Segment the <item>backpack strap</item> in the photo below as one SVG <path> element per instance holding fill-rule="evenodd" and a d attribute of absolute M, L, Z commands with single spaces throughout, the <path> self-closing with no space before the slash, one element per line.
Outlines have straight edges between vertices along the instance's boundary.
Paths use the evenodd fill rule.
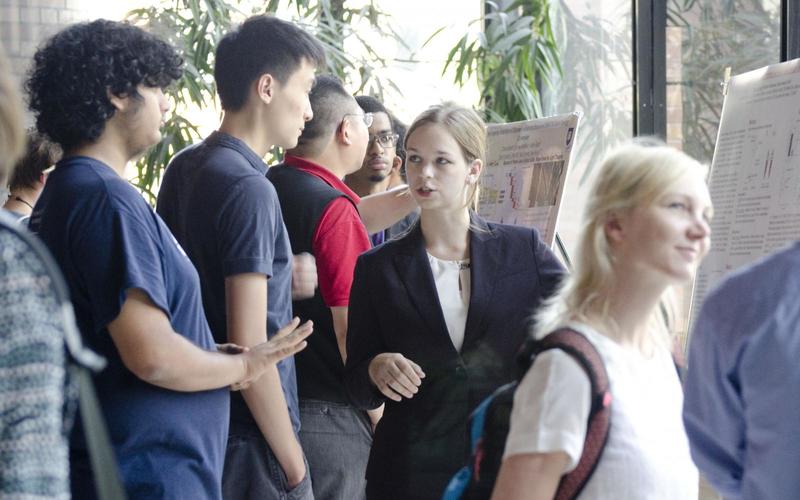
<path fill-rule="evenodd" d="M 531 361 L 540 353 L 553 349 L 559 349 L 572 356 L 584 370 L 589 378 L 591 386 L 591 405 L 583 450 L 579 461 L 574 470 L 561 477 L 554 499 L 559 500 L 574 499 L 579 495 L 595 470 L 604 449 L 609 433 L 611 396 L 608 377 L 602 358 L 592 343 L 582 334 L 569 328 L 561 328 L 530 344 Z"/>

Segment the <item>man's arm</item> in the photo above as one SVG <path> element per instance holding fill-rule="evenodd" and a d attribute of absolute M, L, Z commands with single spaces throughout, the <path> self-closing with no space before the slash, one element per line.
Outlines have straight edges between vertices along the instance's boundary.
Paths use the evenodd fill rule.
<path fill-rule="evenodd" d="M 342 307 L 329 307 L 332 315 L 334 331 L 336 336 L 337 344 L 344 364 L 347 359 L 347 348 L 348 306 Z M 384 407 L 382 404 L 379 408 L 366 411 L 374 429 L 383 414 Z"/>
<path fill-rule="evenodd" d="M 347 322 L 348 306 L 344 306 L 342 307 L 330 307 L 337 344 L 337 345 L 344 364 L 346 362 L 347 357 L 346 348 Z"/>
<path fill-rule="evenodd" d="M 246 384 L 258 377 L 280 360 L 302 349 L 305 345 L 304 338 L 310 334 L 310 328 L 301 328 L 259 346 L 253 344 L 253 348 L 241 354 L 233 355 L 203 350 L 173 330 L 165 313 L 153 303 L 143 291 L 134 288 L 127 291 L 127 296 L 118 316 L 108 325 L 108 330 L 125 366 L 139 378 L 148 383 L 176 391 L 199 391 L 219 388 L 235 384 Z"/>
<path fill-rule="evenodd" d="M 741 493 L 744 462 L 744 451 L 745 427 L 741 396 L 729 377 L 731 368 L 725 360 L 719 358 L 719 347 L 715 340 L 723 332 L 727 332 L 727 328 L 719 323 L 726 323 L 730 313 L 725 307 L 717 308 L 717 301 L 712 297 L 706 300 L 696 322 L 691 338 L 689 352 L 689 364 L 684 385 L 683 421 L 690 445 L 693 460 L 701 472 L 716 490 L 727 497 L 738 497 Z"/>
<path fill-rule="evenodd" d="M 243 396 L 258 426 L 285 473 L 290 486 L 295 486 L 301 482 L 306 473 L 302 450 L 293 431 L 277 368 L 273 365 L 261 378 L 242 391 Z M 228 341 L 247 347 L 264 342 L 267 337 L 267 280 L 265 275 L 257 273 L 245 273 L 231 276 L 225 279 Z"/>
<path fill-rule="evenodd" d="M 384 192 L 362 197 L 358 207 L 359 213 L 369 234 L 374 234 L 391 226 L 400 220 L 417 207 L 407 185 L 401 185 Z"/>

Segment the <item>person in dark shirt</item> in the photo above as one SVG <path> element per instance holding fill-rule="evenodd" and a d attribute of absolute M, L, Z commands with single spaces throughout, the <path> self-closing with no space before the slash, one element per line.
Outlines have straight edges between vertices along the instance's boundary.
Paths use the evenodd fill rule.
<path fill-rule="evenodd" d="M 276 362 L 302 348 L 311 328 L 294 329 L 300 322 L 294 320 L 278 339 L 231 354 L 218 352 L 204 315 L 197 272 L 161 219 L 122 175 L 126 165 L 160 140 L 159 127 L 169 106 L 162 89 L 180 76 L 182 61 L 171 46 L 134 26 L 100 19 L 70 26 L 49 39 L 37 52 L 27 86 L 38 130 L 63 148 L 64 157 L 57 165 L 31 215 L 30 226 L 52 252 L 68 283 L 78 326 L 87 345 L 107 359 L 108 367 L 94 378 L 127 495 L 134 499 L 221 498 L 221 480 L 229 407 L 228 385 L 246 386 L 274 367 Z M 72 441 L 70 465 L 73 498 L 95 498 L 92 474 L 82 430 L 79 425 Z"/>
<path fill-rule="evenodd" d="M 292 317 L 292 251 L 275 190 L 265 175 L 268 167 L 261 158 L 274 146 L 292 148 L 312 115 L 309 96 L 317 68 L 324 65 L 325 58 L 321 44 L 297 26 L 273 17 L 254 15 L 224 37 L 217 48 L 214 73 L 217 89 L 225 114 L 219 128 L 205 140 L 178 153 L 167 168 L 158 197 L 157 209 L 199 271 L 203 302 L 216 342 L 231 342 L 248 347 L 275 335 Z M 232 499 L 283 498 L 311 498 L 312 493 L 301 447 L 296 435 L 300 428 L 294 360 L 289 358 L 249 388 L 232 397 L 231 420 L 223 477 L 223 497 Z M 305 296 L 311 296 L 316 285 L 316 270 L 312 271 L 312 285 Z"/>

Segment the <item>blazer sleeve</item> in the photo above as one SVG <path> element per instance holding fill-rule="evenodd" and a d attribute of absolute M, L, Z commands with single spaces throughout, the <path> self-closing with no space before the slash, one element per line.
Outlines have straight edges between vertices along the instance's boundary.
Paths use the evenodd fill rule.
<path fill-rule="evenodd" d="M 531 233 L 534 258 L 537 268 L 540 288 L 539 299 L 542 300 L 547 298 L 554 294 L 565 273 L 565 269 L 551 249 L 543 242 L 534 228 Z"/>
<path fill-rule="evenodd" d="M 377 311 L 370 299 L 371 293 L 369 283 L 369 277 L 368 262 L 360 255 L 355 267 L 354 277 L 351 289 L 348 313 L 348 329 L 346 341 L 347 357 L 345 369 L 345 387 L 352 404 L 361 409 L 373 409 L 379 407 L 384 401 L 384 397 L 373 384 L 369 377 L 368 368 L 373 358 L 386 350 L 381 338 L 380 327 L 378 320 Z"/>

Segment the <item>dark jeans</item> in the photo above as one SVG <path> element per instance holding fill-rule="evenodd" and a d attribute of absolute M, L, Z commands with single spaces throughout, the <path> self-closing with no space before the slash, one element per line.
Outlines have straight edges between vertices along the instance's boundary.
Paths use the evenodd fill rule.
<path fill-rule="evenodd" d="M 372 441 L 372 429 L 366 412 L 346 404 L 334 403 L 316 400 L 300 399 L 300 416 L 301 420 L 300 441 L 309 463 L 315 500 L 364 500 L 366 495 L 365 473 Z"/>
<path fill-rule="evenodd" d="M 262 435 L 232 435 L 228 438 L 222 484 L 223 500 L 314 500 L 312 490 L 308 462 L 306 461 L 306 475 L 300 484 L 290 489 L 284 472 Z"/>

